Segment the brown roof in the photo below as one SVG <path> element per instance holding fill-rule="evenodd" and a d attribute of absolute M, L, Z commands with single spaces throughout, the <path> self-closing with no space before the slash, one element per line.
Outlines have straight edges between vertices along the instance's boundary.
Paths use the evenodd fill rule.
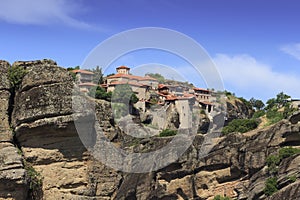
<path fill-rule="evenodd" d="M 131 69 L 128 67 L 124 66 L 120 66 L 115 69 Z"/>
<path fill-rule="evenodd" d="M 88 74 L 93 75 L 94 73 L 90 71 L 78 69 L 79 70 L 73 70 L 70 72 L 77 73 Z"/>

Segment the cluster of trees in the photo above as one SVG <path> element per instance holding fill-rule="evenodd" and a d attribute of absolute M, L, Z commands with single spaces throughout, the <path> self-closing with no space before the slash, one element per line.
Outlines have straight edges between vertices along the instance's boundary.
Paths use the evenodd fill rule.
<path fill-rule="evenodd" d="M 158 80 L 159 83 L 165 83 L 165 79 L 164 76 L 160 75 L 162 74 L 156 73 L 146 73 L 145 76 L 149 76 Z"/>
<path fill-rule="evenodd" d="M 273 124 L 283 119 L 288 117 L 296 110 L 292 108 L 288 100 L 292 97 L 282 92 L 281 92 L 275 96 L 277 97 L 268 100 L 265 105 L 262 101 L 258 99 L 252 98 L 248 101 L 243 98 L 238 98 L 243 102 L 244 102 L 246 106 L 255 110 L 255 112 L 252 117 L 252 119 L 238 119 L 234 120 L 227 125 L 229 126 L 224 127 L 222 131 L 225 135 L 232 132 L 238 132 L 242 133 L 247 132 L 254 129 L 259 125 L 259 121 L 257 119 L 265 115 L 268 121 L 266 125 Z M 226 95 L 233 95 L 229 92 L 226 92 Z"/>
<path fill-rule="evenodd" d="M 237 132 L 244 133 L 252 130 L 256 128 L 257 128 L 258 124 L 259 124 L 258 120 L 252 119 L 236 119 L 232 121 L 227 125 L 227 126 L 222 129 L 222 133 L 224 134 L 228 134 L 233 132 Z"/>

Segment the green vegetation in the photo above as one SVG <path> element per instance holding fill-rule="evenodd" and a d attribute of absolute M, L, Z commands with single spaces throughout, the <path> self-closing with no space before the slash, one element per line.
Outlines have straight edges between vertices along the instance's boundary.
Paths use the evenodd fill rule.
<path fill-rule="evenodd" d="M 8 76 L 10 83 L 12 89 L 15 90 L 19 89 L 20 86 L 24 77 L 28 72 L 24 67 L 20 66 L 12 66 L 10 69 L 9 67 Z"/>
<path fill-rule="evenodd" d="M 296 181 L 297 179 L 297 178 L 294 174 L 293 176 L 290 176 L 288 177 L 289 181 L 293 182 L 292 183 Z"/>
<path fill-rule="evenodd" d="M 200 114 L 206 115 L 206 113 L 204 109 L 201 109 L 200 112 Z"/>
<path fill-rule="evenodd" d="M 277 177 L 270 177 L 272 178 L 268 178 L 265 183 L 264 193 L 268 196 L 270 196 L 278 191 L 277 181 Z"/>
<path fill-rule="evenodd" d="M 29 193 L 30 199 L 41 199 L 42 189 L 43 178 L 40 173 L 35 170 L 29 162 L 24 161 L 24 165 L 26 172 L 27 181 L 29 184 Z"/>
<path fill-rule="evenodd" d="M 80 68 L 80 66 L 75 66 L 77 67 L 68 67 L 67 70 L 69 72 L 73 79 L 73 81 L 76 81 L 76 74 L 71 71 L 75 70 L 79 70 Z"/>
<path fill-rule="evenodd" d="M 114 115 L 115 118 L 118 119 L 127 115 L 130 113 L 132 113 L 133 106 L 131 106 L 139 101 L 139 100 L 135 93 L 132 91 L 131 87 L 127 84 L 125 85 L 118 85 L 113 92 L 111 96 L 112 107 Z"/>
<path fill-rule="evenodd" d="M 272 98 L 267 101 L 266 104 L 265 111 L 267 120 L 266 126 L 271 125 L 280 121 L 283 119 L 288 118 L 295 110 L 290 104 L 287 100 L 291 97 L 290 96 L 285 94 L 282 92 L 280 92 L 280 93 L 276 95 L 276 98 Z M 256 113 L 253 115 L 259 116 L 262 114 L 262 110 L 258 110 L 259 113 L 256 114 Z M 254 104 L 255 104 L 257 100 L 250 100 L 250 102 L 254 102 Z"/>
<path fill-rule="evenodd" d="M 29 181 L 30 185 L 29 185 L 31 190 L 32 188 L 33 190 L 42 185 L 42 178 L 41 174 L 36 171 L 35 170 L 32 166 L 28 166 L 28 163 L 26 167 L 25 166 L 26 171 Z"/>
<path fill-rule="evenodd" d="M 112 101 L 115 102 L 129 104 L 134 104 L 138 102 L 139 100 L 135 93 L 132 91 L 131 87 L 127 84 L 123 85 L 118 85 L 115 89 L 112 95 Z"/>
<path fill-rule="evenodd" d="M 252 97 L 249 101 L 250 105 L 258 111 L 262 110 L 265 106 L 265 103 L 264 105 L 263 101 L 256 99 Z"/>
<path fill-rule="evenodd" d="M 234 96 L 235 96 L 235 93 L 232 93 L 226 90 L 224 92 L 227 97 Z"/>
<path fill-rule="evenodd" d="M 110 101 L 112 96 L 112 92 L 105 92 L 107 91 L 103 88 L 99 86 L 94 86 L 96 87 L 93 87 L 89 90 L 88 95 L 92 97 L 97 99 L 101 99 L 105 100 Z"/>
<path fill-rule="evenodd" d="M 161 131 L 159 135 L 159 137 L 163 137 L 174 136 L 178 133 L 176 130 L 164 129 L 166 130 Z"/>
<path fill-rule="evenodd" d="M 97 68 L 92 69 L 93 74 L 94 72 L 93 83 L 98 84 L 103 84 L 104 80 L 103 77 L 102 68 L 101 68 L 98 66 L 95 67 Z"/>
<path fill-rule="evenodd" d="M 145 76 L 149 76 L 158 80 L 160 84 L 161 83 L 165 83 L 165 79 L 164 76 L 160 75 L 162 74 L 156 73 L 146 73 Z"/>
<path fill-rule="evenodd" d="M 124 117 L 129 114 L 129 106 L 127 104 L 121 103 L 112 103 L 111 106 L 112 104 L 112 108 L 114 117 L 116 120 L 122 118 L 120 117 Z"/>
<path fill-rule="evenodd" d="M 267 157 L 266 161 L 268 168 L 269 173 L 274 174 L 276 174 L 278 171 L 278 165 L 279 165 L 281 161 L 278 155 L 271 155 Z"/>
<path fill-rule="evenodd" d="M 300 153 L 300 149 L 295 148 L 291 147 L 285 147 L 279 150 L 279 156 L 280 160 L 283 160 L 284 159 Z"/>
<path fill-rule="evenodd" d="M 271 196 L 273 194 L 278 191 L 277 181 L 278 167 L 283 159 L 287 158 L 300 153 L 300 149 L 298 149 L 290 147 L 285 147 L 280 149 L 278 154 L 268 156 L 266 160 L 266 165 L 267 163 L 269 173 L 273 176 L 272 177 L 267 179 L 265 185 L 264 192 L 267 196 Z M 295 182 L 297 178 L 298 177 L 292 176 L 290 177 L 288 177 L 291 182 Z"/>
<path fill-rule="evenodd" d="M 238 97 L 238 99 L 244 103 L 248 109 L 252 109 L 252 107 L 251 103 L 242 97 Z"/>
<path fill-rule="evenodd" d="M 274 174 L 276 174 L 278 171 L 278 167 L 282 160 L 286 158 L 290 157 L 297 154 L 300 154 L 300 149 L 295 148 L 291 147 L 285 147 L 280 149 L 278 154 L 274 155 L 269 155 L 266 160 L 266 163 L 268 167 L 269 173 Z"/>
<path fill-rule="evenodd" d="M 229 197 L 224 197 L 220 195 L 216 195 L 218 196 L 215 196 L 213 200 L 231 200 L 231 198 Z"/>
<path fill-rule="evenodd" d="M 268 121 L 267 125 L 271 125 L 276 123 L 282 120 L 283 118 L 284 120 L 284 117 L 283 112 L 279 112 L 277 108 L 273 108 L 269 110 L 267 110 L 266 115 L 266 116 L 268 120 Z"/>
<path fill-rule="evenodd" d="M 256 128 L 257 128 L 258 124 L 259 124 L 257 120 L 253 119 L 236 119 L 232 121 L 227 125 L 227 126 L 223 128 L 222 133 L 224 134 L 228 134 L 233 132 L 237 132 L 244 133 L 252 130 Z"/>
<path fill-rule="evenodd" d="M 253 114 L 252 118 L 255 119 L 257 119 L 265 115 L 265 111 L 263 110 L 258 110 Z"/>

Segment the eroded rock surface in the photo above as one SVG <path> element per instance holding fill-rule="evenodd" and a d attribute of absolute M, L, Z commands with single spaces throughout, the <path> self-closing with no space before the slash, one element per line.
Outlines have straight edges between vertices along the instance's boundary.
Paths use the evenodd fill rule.
<path fill-rule="evenodd" d="M 10 128 L 9 123 L 9 115 L 10 90 L 9 92 L 10 86 L 8 78 L 8 70 L 10 66 L 9 62 L 4 61 L 0 61 L 0 199 L 18 199 L 22 200 L 27 198 L 27 185 L 24 167 L 22 161 L 21 155 L 20 155 L 18 150 L 13 143 L 13 134 Z"/>

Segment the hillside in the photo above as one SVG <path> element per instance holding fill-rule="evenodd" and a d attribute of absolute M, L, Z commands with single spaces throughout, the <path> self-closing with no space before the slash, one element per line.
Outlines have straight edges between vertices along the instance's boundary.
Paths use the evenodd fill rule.
<path fill-rule="evenodd" d="M 289 200 L 300 199 L 300 156 L 296 150 L 300 145 L 300 117 L 297 113 L 288 120 L 282 120 L 272 126 L 268 126 L 245 133 L 231 133 L 225 136 L 213 137 L 209 144 L 210 148 L 208 154 L 203 154 L 206 137 L 200 133 L 196 135 L 191 145 L 181 157 L 166 167 L 147 173 L 129 173 L 109 167 L 100 162 L 95 155 L 105 156 L 114 165 L 120 163 L 115 158 L 124 159 L 132 169 L 142 164 L 147 168 L 152 168 L 172 158 L 172 154 L 168 152 L 153 163 L 149 162 L 142 163 L 132 158 L 118 156 L 115 150 L 107 151 L 105 144 L 109 142 L 115 147 L 122 148 L 125 153 L 140 153 L 153 152 L 171 143 L 172 137 L 154 137 L 138 139 L 126 134 L 121 124 L 114 121 L 110 102 L 102 100 L 94 100 L 80 95 L 74 88 L 73 80 L 66 70 L 50 60 L 42 60 L 29 62 L 18 62 L 12 65 L 21 67 L 25 70 L 20 82 L 12 89 L 9 80 L 9 72 L 10 64 L 0 60 L 0 199 L 14 199 L 18 200 L 33 199 L 73 199 L 162 200 L 189 199 L 199 200 L 206 199 L 211 200 L 218 195 L 227 196 L 233 199 L 248 200 L 264 199 L 269 200 Z M 248 118 L 253 114 L 239 99 L 228 99 L 227 105 L 230 119 Z M 82 119 L 85 123 L 86 138 L 76 132 L 76 123 Z M 140 127 L 131 126 L 125 121 L 125 127 L 130 134 Z M 83 105 L 82 101 L 88 101 L 89 105 Z M 72 103 L 74 96 L 77 100 L 76 104 Z M 91 110 L 95 106 L 95 116 Z M 95 117 L 100 124 L 94 123 Z M 74 113 L 74 106 L 78 112 Z M 101 134 L 96 134 L 99 129 Z M 176 146 L 171 148 L 181 148 Z"/>

